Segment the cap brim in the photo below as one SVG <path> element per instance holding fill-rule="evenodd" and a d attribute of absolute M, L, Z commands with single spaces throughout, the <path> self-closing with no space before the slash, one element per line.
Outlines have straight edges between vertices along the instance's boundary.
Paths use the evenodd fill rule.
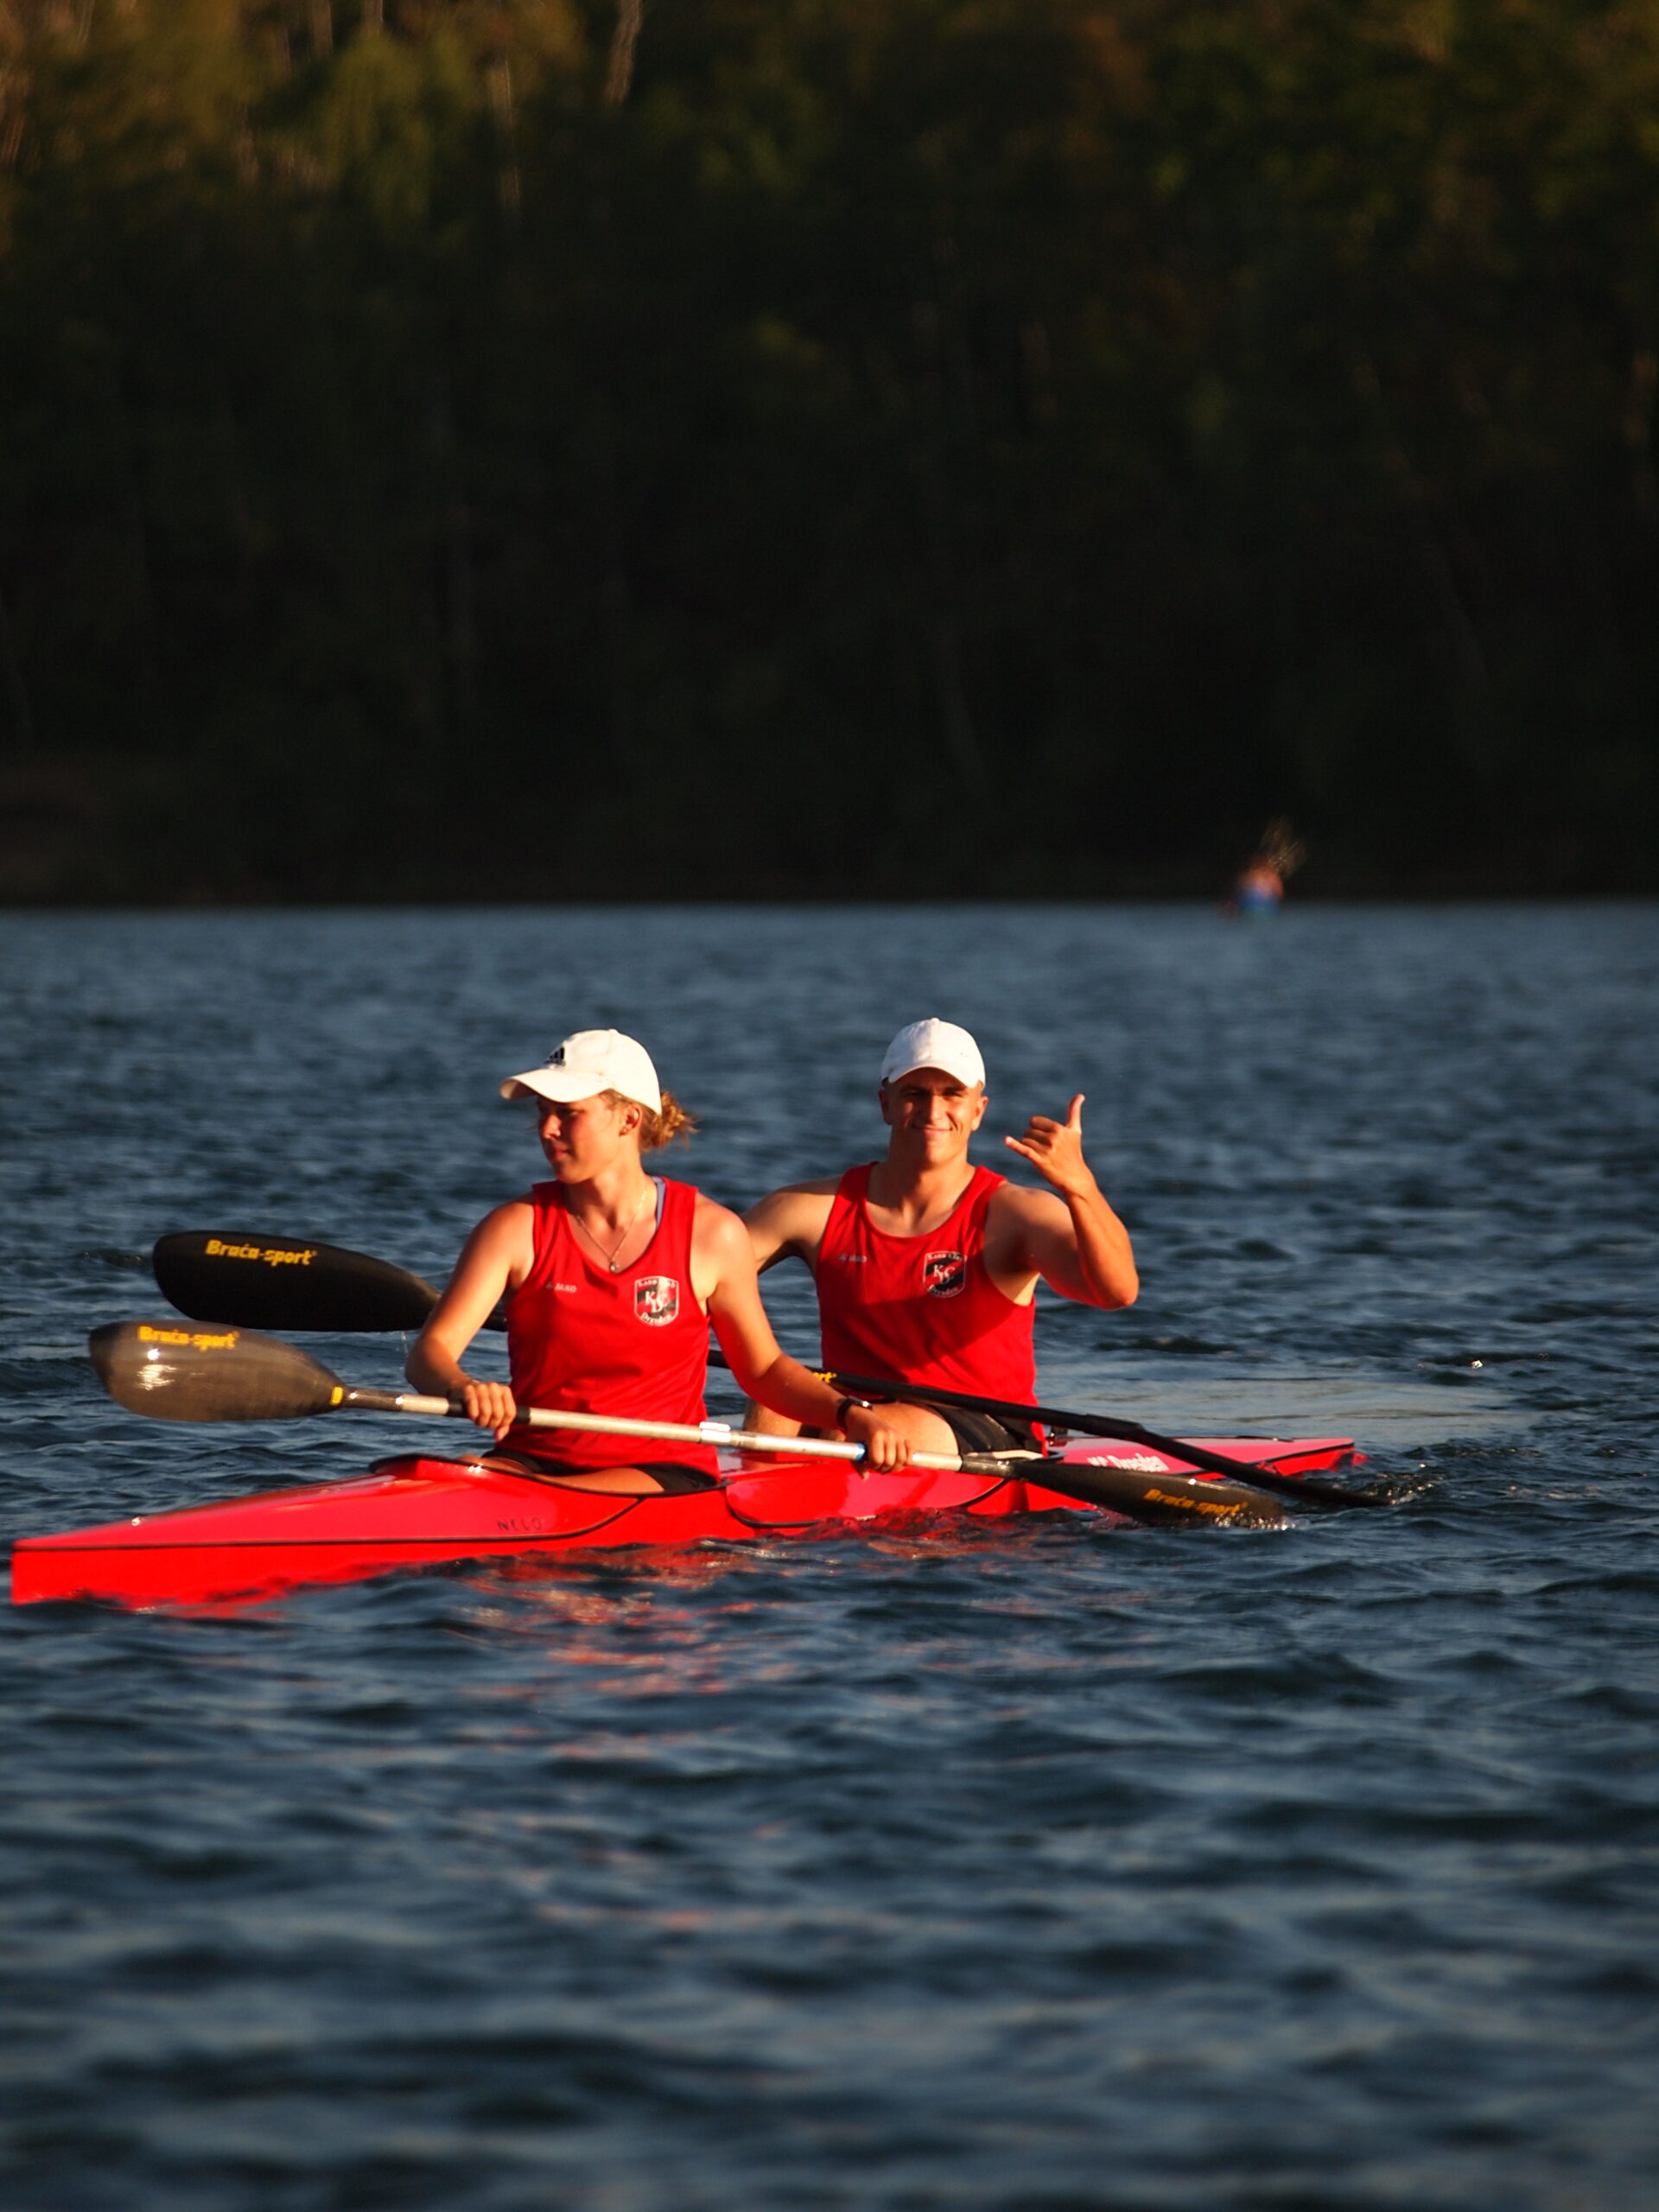
<path fill-rule="evenodd" d="M 883 1073 L 881 1080 L 884 1084 L 904 1081 L 910 1074 L 926 1070 L 936 1070 L 950 1077 L 969 1088 L 986 1082 L 982 1073 L 972 1073 L 936 1059 L 920 1060 L 906 1068 Z"/>
<path fill-rule="evenodd" d="M 553 1103 L 567 1103 L 597 1096 L 612 1086 L 607 1077 L 592 1071 L 575 1068 L 541 1066 L 503 1081 L 499 1089 L 503 1100 L 514 1100 L 529 1092 Z"/>

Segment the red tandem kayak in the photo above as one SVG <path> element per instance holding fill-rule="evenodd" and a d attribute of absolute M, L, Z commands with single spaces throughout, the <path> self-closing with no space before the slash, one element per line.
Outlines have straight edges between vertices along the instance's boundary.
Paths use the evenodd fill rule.
<path fill-rule="evenodd" d="M 983 1520 L 1034 1511 L 1100 1510 L 1042 1486 L 1027 1459 L 1007 1475 L 907 1470 L 864 1478 L 843 1461 L 781 1461 L 734 1469 L 713 1489 L 677 1496 L 620 1498 L 462 1461 L 410 1454 L 383 1461 L 359 1478 L 264 1493 L 18 1541 L 11 1556 L 13 1603 L 84 1598 L 136 1605 L 268 1597 L 300 1585 L 352 1582 L 403 1568 L 567 1553 L 600 1547 L 747 1541 L 808 1531 L 825 1533 L 895 1516 L 967 1514 Z M 1228 1520 L 1244 1516 L 1232 1483 L 1195 1478 L 1185 1462 L 1134 1442 L 1096 1438 L 1071 1441 L 1058 1461 L 1089 1474 L 1109 1516 L 1115 1495 L 1135 1518 Z M 1243 1463 L 1294 1477 L 1352 1460 L 1351 1439 L 1192 1439 Z"/>

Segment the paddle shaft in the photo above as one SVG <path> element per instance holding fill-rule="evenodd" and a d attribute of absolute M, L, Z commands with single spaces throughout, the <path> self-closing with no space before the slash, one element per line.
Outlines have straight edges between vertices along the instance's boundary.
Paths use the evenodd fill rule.
<path fill-rule="evenodd" d="M 533 1408 L 519 1408 L 514 1426 L 565 1432 L 594 1433 L 671 1443 L 723 1446 L 741 1452 L 858 1463 L 867 1459 L 863 1445 L 796 1437 L 775 1437 L 735 1428 L 715 1419 L 692 1425 Z M 463 1403 L 442 1397 L 409 1393 L 395 1393 L 344 1386 L 339 1403 L 343 1408 L 429 1417 L 467 1417 Z M 1022 1463 L 1008 1464 L 989 1456 L 913 1453 L 908 1464 L 936 1471 L 1014 1472 Z"/>
<path fill-rule="evenodd" d="M 1253 1487 L 1233 1482 L 1199 1482 L 1172 1471 L 1152 1478 L 1112 1468 L 1077 1467 L 1032 1452 L 1006 1455 L 912 1452 L 907 1466 L 931 1471 L 964 1472 L 1007 1480 L 1026 1480 L 1081 1503 L 1162 1527 L 1199 1520 L 1255 1523 L 1283 1522 L 1279 1510 Z M 693 1426 L 536 1408 L 522 1408 L 518 1421 L 531 1428 L 586 1431 L 667 1441 L 722 1445 L 743 1452 L 857 1463 L 868 1458 L 864 1446 L 803 1437 L 771 1437 L 712 1420 Z M 464 1414 L 464 1407 L 446 1399 L 346 1389 L 340 1402 L 374 1410 L 453 1417 Z"/>

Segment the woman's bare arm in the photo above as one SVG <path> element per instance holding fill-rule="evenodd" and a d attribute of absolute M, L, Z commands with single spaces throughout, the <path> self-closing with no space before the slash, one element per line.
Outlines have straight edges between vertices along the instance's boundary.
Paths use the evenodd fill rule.
<path fill-rule="evenodd" d="M 532 1209 L 521 1199 L 497 1208 L 475 1228 L 467 1241 L 451 1280 L 410 1352 L 405 1367 L 406 1376 L 418 1389 L 464 1399 L 468 1417 L 501 1440 L 516 1418 L 517 1408 L 510 1388 L 504 1383 L 480 1381 L 467 1375 L 460 1363 L 464 1353 L 505 1293 L 527 1274 L 532 1245 Z"/>

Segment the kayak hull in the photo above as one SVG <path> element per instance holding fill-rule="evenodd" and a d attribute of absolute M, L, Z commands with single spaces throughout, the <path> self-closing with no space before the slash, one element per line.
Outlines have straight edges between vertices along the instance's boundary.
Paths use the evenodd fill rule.
<path fill-rule="evenodd" d="M 967 1515 L 984 1520 L 1035 1511 L 1099 1511 L 1022 1477 L 909 1470 L 864 1477 L 844 1461 L 783 1461 L 736 1467 L 708 1491 L 636 1498 L 598 1493 L 472 1463 L 410 1454 L 340 1481 L 268 1492 L 18 1541 L 11 1560 L 13 1603 L 90 1599 L 133 1606 L 264 1598 L 301 1586 L 356 1581 L 400 1570 L 640 1545 L 674 1546 L 842 1530 L 898 1516 Z M 1183 1462 L 1133 1443 L 1093 1439 L 1072 1441 L 1057 1460 L 1090 1468 L 1091 1480 L 1119 1484 L 1126 1508 L 1147 1497 L 1189 1499 L 1187 1511 L 1202 1518 L 1211 1491 Z M 1203 1439 L 1208 1448 L 1281 1473 L 1307 1473 L 1353 1458 L 1349 1439 Z"/>

